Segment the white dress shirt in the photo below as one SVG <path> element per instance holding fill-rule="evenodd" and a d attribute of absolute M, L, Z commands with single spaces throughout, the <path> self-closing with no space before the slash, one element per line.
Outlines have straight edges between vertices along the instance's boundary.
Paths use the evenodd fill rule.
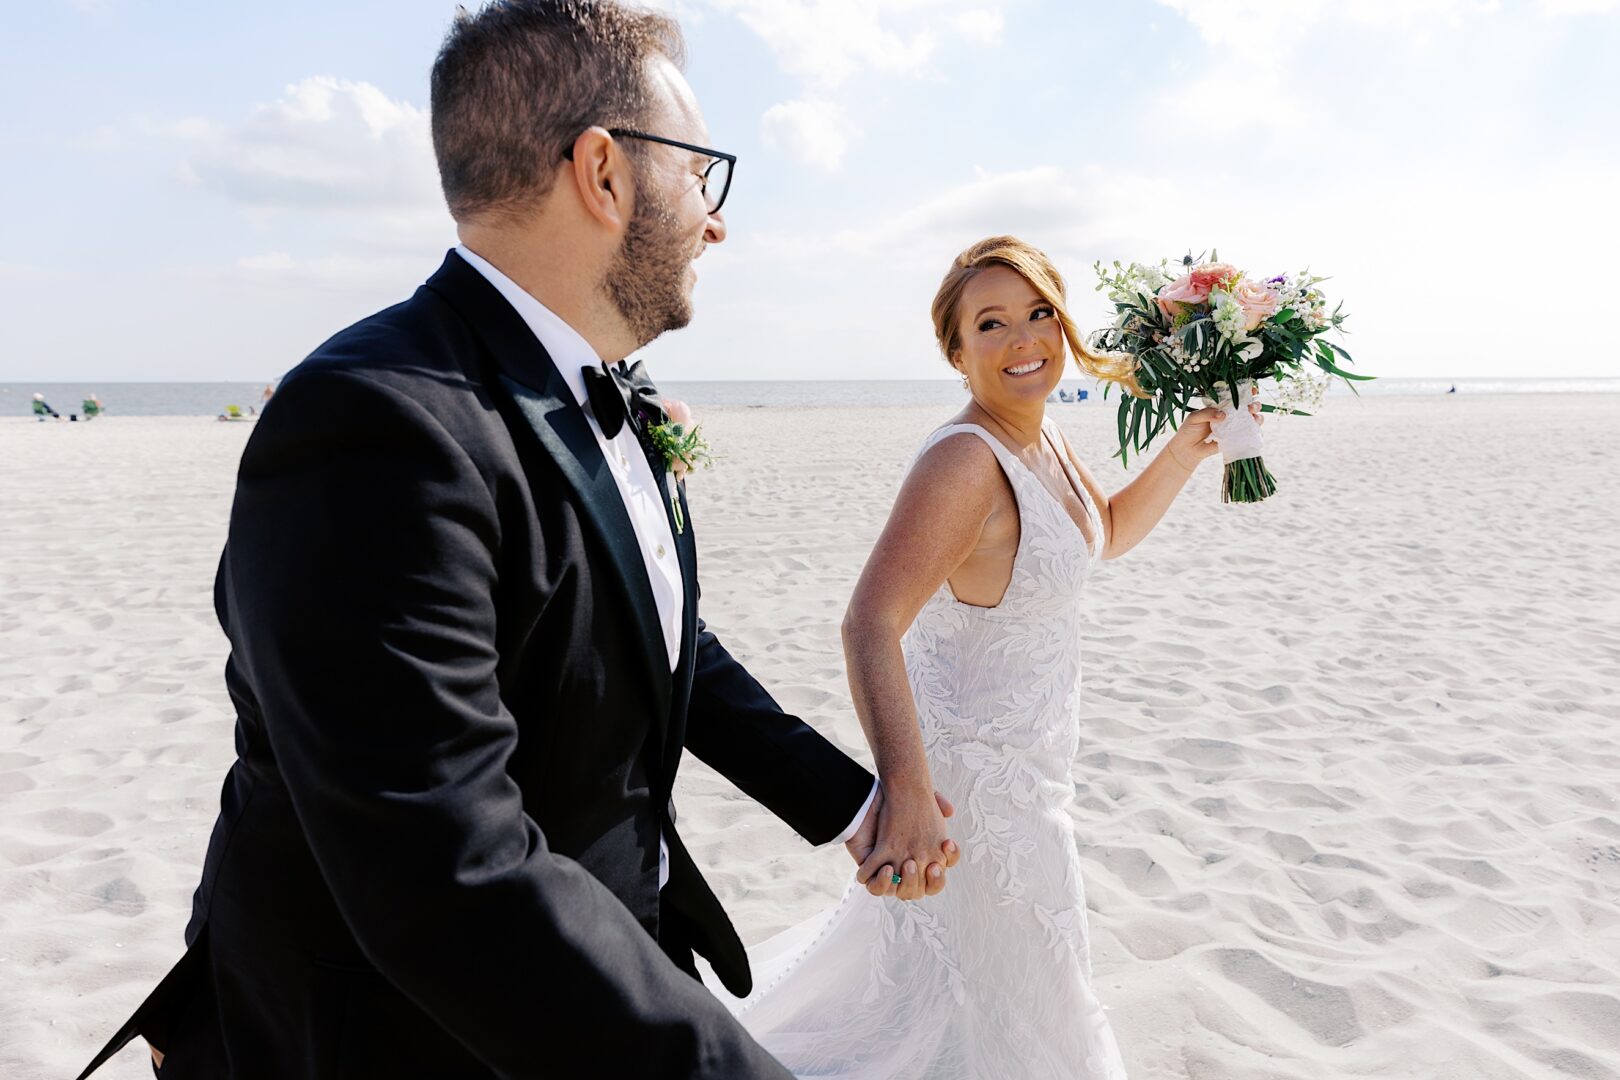
<path fill-rule="evenodd" d="M 582 368 L 603 363 L 592 346 L 572 327 L 482 257 L 460 244 L 455 251 L 499 291 L 543 345 L 581 409 L 606 461 L 639 542 L 648 581 L 655 599 L 671 673 L 678 667 L 684 611 L 684 585 L 673 535 L 664 506 L 665 494 L 641 448 L 631 424 L 627 422 L 613 438 L 607 438 L 586 404 L 587 395 Z M 847 829 L 831 843 L 842 843 L 852 836 L 864 819 L 878 790 L 877 784 Z M 668 882 L 668 845 L 660 838 L 659 889 Z"/>

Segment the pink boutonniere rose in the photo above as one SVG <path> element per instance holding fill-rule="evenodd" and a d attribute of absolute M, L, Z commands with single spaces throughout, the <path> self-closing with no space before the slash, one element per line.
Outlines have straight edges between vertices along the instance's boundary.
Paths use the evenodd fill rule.
<path fill-rule="evenodd" d="M 691 469 L 700 465 L 712 466 L 713 458 L 710 446 L 701 434 L 699 425 L 695 423 L 690 407 L 682 401 L 665 398 L 662 403 L 665 420 L 649 427 L 648 434 L 652 444 L 662 455 L 676 485 L 680 484 Z M 672 486 L 670 492 L 671 503 L 677 532 L 684 532 L 684 522 L 679 500 L 678 487 Z"/>

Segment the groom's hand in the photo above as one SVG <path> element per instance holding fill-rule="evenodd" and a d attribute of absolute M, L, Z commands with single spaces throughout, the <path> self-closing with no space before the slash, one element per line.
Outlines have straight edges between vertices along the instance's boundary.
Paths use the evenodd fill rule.
<path fill-rule="evenodd" d="M 846 843 L 846 849 L 859 866 L 857 878 L 873 896 L 897 895 L 903 899 L 917 899 L 938 894 L 945 886 L 945 870 L 955 866 L 960 858 L 960 849 L 954 841 L 946 838 L 937 850 L 940 861 L 929 861 L 925 871 L 919 876 L 920 867 L 915 859 L 908 859 L 901 863 L 901 884 L 894 883 L 895 865 L 887 861 L 878 867 L 873 859 L 885 819 L 883 790 L 880 786 L 865 818 L 857 830 Z M 948 820 L 954 813 L 954 806 L 937 790 L 934 794 L 940 818 Z"/>

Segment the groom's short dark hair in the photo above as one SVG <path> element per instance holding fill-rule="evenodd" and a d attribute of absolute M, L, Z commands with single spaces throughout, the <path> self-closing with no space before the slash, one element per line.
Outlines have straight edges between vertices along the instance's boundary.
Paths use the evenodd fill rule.
<path fill-rule="evenodd" d="M 452 216 L 458 220 L 514 209 L 548 192 L 574 139 L 589 126 L 634 127 L 644 123 L 651 102 L 647 61 L 660 54 L 679 67 L 684 64 L 684 42 L 677 22 L 663 14 L 607 0 L 494 0 L 475 13 L 460 9 L 435 61 L 431 77 L 431 129 L 442 186 Z"/>

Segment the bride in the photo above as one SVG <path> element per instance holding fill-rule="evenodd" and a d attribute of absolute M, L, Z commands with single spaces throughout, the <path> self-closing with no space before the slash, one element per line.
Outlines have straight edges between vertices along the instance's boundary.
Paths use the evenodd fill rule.
<path fill-rule="evenodd" d="M 1064 372 L 1065 343 L 1084 372 L 1136 391 L 1129 360 L 1091 352 L 1064 309 L 1064 282 L 1045 254 L 1012 237 L 979 241 L 956 258 L 933 302 L 938 344 L 972 396 L 964 411 L 924 441 L 853 594 L 843 629 L 852 698 L 878 765 L 883 803 L 878 834 L 839 905 L 749 951 L 757 990 L 731 1007 L 762 1045 L 798 1076 L 850 1080 L 1110 1080 L 1125 1076 L 1120 1051 L 1091 984 L 1085 897 L 1070 813 L 1081 685 L 1080 630 L 1084 585 L 1099 563 L 1128 552 L 1151 531 L 1199 463 L 1219 449 L 1209 438 L 1214 408 L 1193 412 L 1140 476 L 1110 497 L 1043 410 Z M 945 881 L 918 871 L 939 859 L 947 831 L 935 788 L 957 804 L 953 828 L 966 856 Z"/>

